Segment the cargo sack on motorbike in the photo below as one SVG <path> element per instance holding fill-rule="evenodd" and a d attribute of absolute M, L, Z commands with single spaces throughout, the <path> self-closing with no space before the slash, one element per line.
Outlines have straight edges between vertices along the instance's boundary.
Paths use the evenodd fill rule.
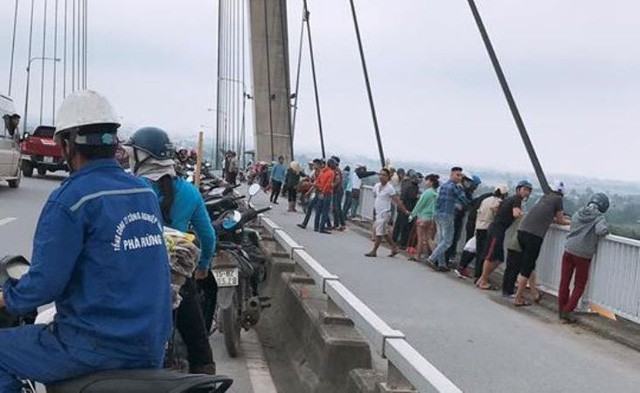
<path fill-rule="evenodd" d="M 200 258 L 201 250 L 193 243 L 196 239 L 194 235 L 181 232 L 169 227 L 164 227 L 163 233 L 168 253 L 172 275 L 171 289 L 172 291 L 172 303 L 174 309 L 178 307 L 182 299 L 179 293 L 181 287 L 187 278 L 191 276 L 196 268 Z"/>

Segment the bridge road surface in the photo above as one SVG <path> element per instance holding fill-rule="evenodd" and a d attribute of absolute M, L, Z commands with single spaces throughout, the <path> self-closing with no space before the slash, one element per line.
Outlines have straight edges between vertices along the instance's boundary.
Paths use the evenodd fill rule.
<path fill-rule="evenodd" d="M 640 392 L 640 353 L 587 332 L 578 327 L 559 324 L 556 317 L 541 318 L 533 315 L 531 307 L 517 309 L 501 297 L 499 292 L 481 292 L 467 282 L 463 283 L 452 273 L 437 273 L 426 267 L 409 261 L 404 256 L 388 257 L 389 250 L 381 246 L 377 258 L 366 258 L 363 254 L 371 250 L 372 244 L 369 239 L 349 229 L 343 233 L 321 234 L 313 232 L 312 221 L 305 231 L 295 226 L 303 220 L 303 213 L 287 213 L 286 198 L 281 198 L 268 215 L 330 272 L 339 276 L 342 283 L 392 327 L 404 332 L 410 344 L 464 392 L 556 392 L 560 393 L 577 392 Z M 252 202 L 257 207 L 265 206 L 269 202 L 261 192 Z"/>
<path fill-rule="evenodd" d="M 63 176 L 55 176 L 51 174 L 45 177 L 23 178 L 18 189 L 10 189 L 6 183 L 0 182 L 0 257 L 9 254 L 21 254 L 31 258 L 32 239 L 39 215 L 51 191 L 57 187 L 64 178 Z M 229 358 L 224 347 L 223 335 L 214 332 L 210 340 L 218 373 L 227 375 L 235 380 L 229 392 L 248 393 L 272 392 L 270 390 L 252 386 L 247 359 L 252 358 L 250 365 L 252 369 L 266 369 L 265 365 L 261 364 L 261 359 L 255 360 L 256 353 L 246 353 L 241 357 L 234 359 Z M 252 347 L 249 343 L 245 333 L 243 331 L 243 350 L 248 351 Z M 254 336 L 250 338 L 255 338 L 255 332 L 249 332 Z M 260 381 L 259 377 L 256 381 Z"/>

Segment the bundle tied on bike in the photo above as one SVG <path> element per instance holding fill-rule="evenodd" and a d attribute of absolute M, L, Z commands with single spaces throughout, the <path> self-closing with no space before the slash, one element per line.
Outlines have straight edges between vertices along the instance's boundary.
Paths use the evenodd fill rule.
<path fill-rule="evenodd" d="M 195 235 L 178 231 L 172 228 L 165 227 L 163 233 L 169 257 L 172 276 L 171 284 L 172 290 L 172 300 L 174 309 L 178 308 L 182 299 L 179 293 L 180 289 L 185 282 L 187 278 L 191 277 L 197 266 L 200 256 L 201 251 L 195 243 L 196 239 Z"/>

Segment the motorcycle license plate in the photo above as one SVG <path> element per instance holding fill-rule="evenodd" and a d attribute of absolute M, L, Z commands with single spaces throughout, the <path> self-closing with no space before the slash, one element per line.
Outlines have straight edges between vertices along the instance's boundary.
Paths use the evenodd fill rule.
<path fill-rule="evenodd" d="M 54 158 L 52 157 L 44 157 L 43 162 L 48 163 L 52 163 L 54 162 Z"/>
<path fill-rule="evenodd" d="M 232 268 L 230 269 L 217 269 L 213 270 L 213 274 L 216 281 L 218 287 L 229 287 L 238 286 L 239 278 L 239 268 Z"/>

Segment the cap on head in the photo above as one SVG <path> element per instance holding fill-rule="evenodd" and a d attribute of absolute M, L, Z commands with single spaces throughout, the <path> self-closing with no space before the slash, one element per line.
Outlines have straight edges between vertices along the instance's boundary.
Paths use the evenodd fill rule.
<path fill-rule="evenodd" d="M 58 110 L 56 118 L 56 130 L 53 138 L 60 138 L 63 134 L 81 131 L 83 127 L 95 126 L 93 132 L 79 135 L 75 139 L 75 144 L 94 145 L 110 145 L 117 144 L 117 140 L 115 136 L 117 129 L 120 125 L 118 118 L 113 108 L 107 99 L 99 93 L 89 90 L 78 90 L 67 96 Z M 99 125 L 112 126 L 106 127 L 104 132 L 100 132 Z"/>
<path fill-rule="evenodd" d="M 533 190 L 533 186 L 531 182 L 525 179 L 526 180 L 522 180 L 517 183 L 516 189 L 519 189 L 523 187 L 528 188 L 531 190 Z"/>
<path fill-rule="evenodd" d="M 560 194 L 564 194 L 565 188 L 565 183 L 559 180 L 554 180 L 550 185 L 550 187 L 552 191 Z"/>
<path fill-rule="evenodd" d="M 601 213 L 605 213 L 609 208 L 610 207 L 610 203 L 609 199 L 607 195 L 603 193 L 595 193 L 591 198 L 589 202 L 589 204 L 594 204 L 598 209 Z"/>

